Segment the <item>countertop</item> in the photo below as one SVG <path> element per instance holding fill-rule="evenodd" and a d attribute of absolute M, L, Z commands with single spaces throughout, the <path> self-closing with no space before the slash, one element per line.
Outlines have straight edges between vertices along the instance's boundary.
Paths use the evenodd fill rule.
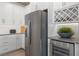
<path fill-rule="evenodd" d="M 74 43 L 78 43 L 79 45 L 79 38 L 69 38 L 71 39 L 66 38 L 62 38 L 58 36 L 51 36 L 47 38 L 55 41 L 57 41 L 64 42 L 73 44 Z"/>
<path fill-rule="evenodd" d="M 26 33 L 18 33 L 12 34 L 8 33 L 10 34 L 0 34 L 0 36 L 12 35 L 24 34 Z"/>

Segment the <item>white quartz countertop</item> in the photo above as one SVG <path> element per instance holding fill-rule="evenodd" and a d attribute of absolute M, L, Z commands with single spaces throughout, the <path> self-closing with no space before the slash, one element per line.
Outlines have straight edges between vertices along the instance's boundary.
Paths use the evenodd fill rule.
<path fill-rule="evenodd" d="M 0 34 L 0 36 L 12 35 L 22 34 L 26 34 L 24 33 L 16 33 L 14 34 Z"/>

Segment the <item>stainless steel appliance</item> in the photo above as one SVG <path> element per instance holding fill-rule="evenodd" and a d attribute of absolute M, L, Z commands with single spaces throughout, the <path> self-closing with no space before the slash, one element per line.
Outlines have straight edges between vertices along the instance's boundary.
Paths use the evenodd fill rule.
<path fill-rule="evenodd" d="M 58 38 L 56 39 L 51 39 L 50 42 L 50 56 L 75 56 L 75 44 L 72 42 L 67 40 L 71 40 L 73 39 L 68 39 L 64 38 L 66 39 Z"/>
<path fill-rule="evenodd" d="M 47 42 L 48 38 L 48 31 L 47 33 L 48 29 L 47 31 L 48 27 L 47 24 L 48 26 L 47 21 L 48 23 L 47 18 L 47 14 L 46 10 L 43 11 L 41 10 L 37 11 L 31 13 L 27 15 L 25 15 L 25 21 L 26 27 L 26 31 L 25 36 L 26 34 L 25 39 L 25 52 L 26 56 L 47 56 L 48 52 L 47 54 L 48 48 L 47 44 L 48 40 Z"/>

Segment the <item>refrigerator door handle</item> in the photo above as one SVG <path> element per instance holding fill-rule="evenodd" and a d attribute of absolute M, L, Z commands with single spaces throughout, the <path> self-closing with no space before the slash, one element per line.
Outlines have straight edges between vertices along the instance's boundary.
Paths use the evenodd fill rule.
<path fill-rule="evenodd" d="M 27 32 L 27 38 L 29 38 L 29 22 L 28 20 Z"/>
<path fill-rule="evenodd" d="M 29 19 L 27 29 L 27 36 L 29 40 L 29 44 L 31 44 L 31 23 Z"/>

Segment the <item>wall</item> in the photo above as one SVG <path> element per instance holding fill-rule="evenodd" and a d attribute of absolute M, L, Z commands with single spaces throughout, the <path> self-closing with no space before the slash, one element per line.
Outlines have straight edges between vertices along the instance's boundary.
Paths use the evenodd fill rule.
<path fill-rule="evenodd" d="M 55 24 L 52 22 L 50 26 L 51 26 L 50 31 L 51 29 L 50 34 L 50 36 L 56 36 L 57 34 L 57 28 L 61 27 L 63 25 L 69 26 L 70 27 L 74 30 L 75 34 L 74 36 L 78 37 L 79 31 L 78 33 L 79 26 L 78 28 L 79 25 L 76 23 L 64 24 Z M 64 3 L 60 2 L 62 3 L 58 2 L 56 3 L 55 1 L 53 4 L 53 14 L 52 18 L 54 22 L 55 19 L 54 16 L 55 16 L 54 12 L 57 10 L 58 10 L 69 7 L 70 6 L 77 4 L 79 4 L 78 2 L 65 2 L 67 3 L 62 2 Z M 53 29 L 53 33 L 51 33 L 52 31 Z M 55 28 L 52 28 L 53 27 Z"/>
<path fill-rule="evenodd" d="M 18 32 L 18 28 L 20 24 L 24 23 L 24 8 L 19 6 L 18 5 L 6 2 L 0 2 L 0 34 L 5 34 L 9 33 L 9 30 L 12 29 L 16 29 Z"/>
<path fill-rule="evenodd" d="M 38 2 L 34 3 L 36 2 L 31 2 L 30 5 L 25 7 L 25 14 L 27 14 L 34 11 L 39 10 L 49 9 L 48 10 L 48 25 L 49 24 L 51 24 L 52 20 L 52 16 L 53 4 L 52 2 Z M 49 28 L 48 29 L 50 28 L 49 25 L 48 26 Z M 51 34 L 49 33 L 50 31 L 50 29 L 49 31 L 48 33 Z"/>
<path fill-rule="evenodd" d="M 17 30 L 18 33 L 18 31 L 20 26 L 25 24 L 25 16 L 24 18 L 25 12 L 23 11 L 25 11 L 24 7 L 19 6 L 15 4 L 13 4 L 13 14 L 14 24 Z"/>
<path fill-rule="evenodd" d="M 32 2 L 27 6 L 25 8 L 25 15 L 31 13 L 31 12 L 36 11 L 36 2 Z"/>
<path fill-rule="evenodd" d="M 60 26 L 61 27 L 62 24 L 55 24 L 54 21 L 54 14 L 55 16 L 54 12 L 59 9 L 68 7 L 69 6 L 76 4 L 79 4 L 78 2 L 74 2 L 70 3 L 69 2 L 63 3 L 65 2 L 61 3 L 63 2 L 40 2 L 36 3 L 32 2 L 31 3 L 29 6 L 25 7 L 25 14 L 27 14 L 34 11 L 39 10 L 48 9 L 48 36 L 53 36 L 57 35 L 57 30 Z M 71 27 L 75 32 L 75 35 L 73 36 L 78 36 L 79 34 L 78 30 L 79 31 L 78 23 L 72 23 L 70 24 L 63 24 L 63 25 Z M 49 45 L 50 41 L 48 38 L 48 47 L 50 47 L 50 43 Z M 50 48 L 47 49 L 50 50 Z M 50 53 L 49 51 L 48 54 Z"/>
<path fill-rule="evenodd" d="M 28 14 L 32 12 L 37 10 L 41 10 L 48 9 L 48 19 L 49 19 L 51 19 L 52 15 L 51 16 L 52 12 L 51 12 L 53 8 L 53 3 L 51 2 L 31 2 L 30 5 L 26 6 L 25 9 L 25 14 Z M 50 21 L 48 20 L 48 22 L 51 22 L 53 20 Z"/>
<path fill-rule="evenodd" d="M 53 36 L 57 35 L 56 31 L 57 33 L 57 27 L 61 27 L 61 24 L 56 25 L 58 24 L 54 24 L 54 16 L 55 16 L 54 12 L 57 10 L 71 6 L 77 4 L 79 4 L 78 2 L 70 2 L 72 3 L 68 2 L 38 2 L 34 3 L 36 2 L 31 2 L 31 4 L 25 8 L 25 12 L 27 12 L 24 14 L 27 14 L 34 11 L 39 10 L 49 9 L 48 10 L 48 36 Z M 72 25 L 72 27 L 74 30 L 75 32 L 76 30 L 76 35 L 74 36 L 78 35 L 78 31 L 77 33 L 78 29 L 78 24 L 77 24 L 71 23 L 73 24 L 65 24 L 68 26 Z M 64 24 L 63 23 L 63 25 L 64 25 Z"/>

